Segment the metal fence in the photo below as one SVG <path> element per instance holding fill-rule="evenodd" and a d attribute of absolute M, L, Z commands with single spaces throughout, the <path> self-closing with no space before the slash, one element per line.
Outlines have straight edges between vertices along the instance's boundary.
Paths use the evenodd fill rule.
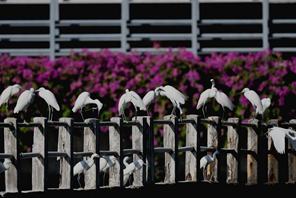
<path fill-rule="evenodd" d="M 207 172 L 213 175 L 213 182 L 243 184 L 296 183 L 296 159 L 295 152 L 287 144 L 285 155 L 276 153 L 271 141 L 265 134 L 268 128 L 273 126 L 294 127 L 296 123 L 295 119 L 288 122 L 280 122 L 276 120 L 271 120 L 267 123 L 254 119 L 244 122 L 237 118 L 230 118 L 226 121 L 218 117 L 201 118 L 197 115 L 188 115 L 182 119 L 172 116 L 166 116 L 161 120 L 146 116 L 140 116 L 130 121 L 125 121 L 118 117 L 114 117 L 107 121 L 102 121 L 91 118 L 81 122 L 76 122 L 71 118 L 61 118 L 57 121 L 48 121 L 45 117 L 34 118 L 32 123 L 18 123 L 15 118 L 6 118 L 0 125 L 4 130 L 4 153 L 0 154 L 0 158 L 12 158 L 13 165 L 5 172 L 5 193 L 23 192 L 23 183 L 25 179 L 21 175 L 24 170 L 22 165 L 23 159 L 32 159 L 32 186 L 31 191 L 47 191 L 53 189 L 48 187 L 48 162 L 50 158 L 59 158 L 59 185 L 54 189 L 69 189 L 74 190 L 74 184 L 75 180 L 73 175 L 74 159 L 89 156 L 96 152 L 101 157 L 108 155 L 116 156 L 116 164 L 109 169 L 109 177 L 107 185 L 100 180 L 100 164 L 98 159 L 92 167 L 84 173 L 84 189 L 99 189 L 105 187 L 120 187 L 154 185 L 161 183 L 172 184 L 180 182 L 202 182 L 200 170 L 200 160 L 207 152 L 220 151 L 216 161 L 208 167 Z M 133 183 L 123 184 L 123 173 L 124 167 L 123 158 L 128 155 L 133 156 L 133 160 L 142 159 L 146 162 L 141 169 L 133 172 Z M 33 128 L 33 147 L 32 152 L 21 152 L 20 128 Z M 73 137 L 75 128 L 82 128 L 83 138 L 83 150 L 78 152 L 74 150 L 74 145 Z M 155 173 L 157 168 L 155 161 L 157 155 L 164 155 L 164 177 L 156 181 Z M 57 150 L 49 150 L 48 138 L 54 128 L 58 128 L 58 135 Z M 100 149 L 102 127 L 108 127 L 109 149 L 105 150 Z M 162 146 L 155 146 L 154 142 L 156 131 L 163 129 Z M 132 142 L 130 149 L 124 142 L 123 134 L 130 133 Z M 181 145 L 181 130 L 185 130 L 185 144 Z M 181 152 L 186 154 L 184 160 L 180 156 Z M 245 142 L 247 146 L 242 146 Z"/>
<path fill-rule="evenodd" d="M 83 5 L 78 2 L 51 0 L 49 4 L 40 4 L 35 1 L 25 5 L 16 11 L 6 11 L 20 5 L 12 4 L 8 9 L 4 8 L 5 2 L 0 4 L 1 13 L 0 20 L 0 53 L 8 53 L 12 55 L 48 56 L 52 59 L 58 56 L 68 55 L 72 51 L 80 51 L 83 47 L 95 52 L 105 47 L 116 51 L 160 52 L 170 49 L 176 49 L 180 47 L 184 47 L 198 54 L 205 54 L 215 52 L 254 52 L 268 49 L 284 52 L 295 52 L 296 48 L 293 42 L 296 37 L 295 31 L 292 27 L 296 22 L 293 12 L 296 3 L 282 3 L 278 1 L 269 2 L 268 0 L 244 2 L 236 2 L 236 6 L 227 7 L 232 3 L 212 3 L 197 0 L 155 3 L 151 1 L 145 3 L 127 0 L 110 2 L 105 4 L 94 1 L 88 6 L 98 6 L 98 12 L 92 10 L 94 17 L 83 17 L 81 13 L 87 13 L 88 9 L 83 9 Z M 76 9 L 71 17 L 64 16 L 65 10 L 76 4 Z M 23 11 L 35 5 L 36 9 L 28 12 L 42 12 L 42 17 Z M 25 15 L 20 18 L 10 18 L 21 10 Z M 153 16 L 157 10 L 163 14 Z M 26 15 L 30 15 L 31 19 L 27 19 Z M 244 10 L 249 11 L 243 14 Z"/>

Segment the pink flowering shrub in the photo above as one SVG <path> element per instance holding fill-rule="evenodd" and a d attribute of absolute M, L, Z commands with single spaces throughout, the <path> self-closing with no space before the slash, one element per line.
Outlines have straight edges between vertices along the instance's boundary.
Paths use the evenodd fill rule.
<path fill-rule="evenodd" d="M 201 111 L 196 111 L 195 107 L 200 94 L 205 89 L 210 88 L 210 79 L 214 78 L 216 82 L 216 87 L 229 95 L 236 106 L 234 112 L 229 112 L 227 116 L 236 116 L 242 118 L 250 117 L 253 110 L 249 103 L 240 92 L 245 87 L 255 90 L 262 97 L 269 96 L 272 100 L 271 108 L 266 113 L 266 117 L 271 118 L 283 117 L 285 119 L 295 118 L 296 70 L 296 58 L 285 60 L 280 55 L 269 52 L 242 54 L 231 53 L 227 54 L 214 54 L 201 58 L 188 51 L 182 50 L 175 52 L 169 51 L 165 53 L 155 55 L 147 53 L 142 54 L 134 53 L 121 53 L 104 50 L 100 52 L 92 52 L 84 51 L 80 53 L 75 53 L 68 57 L 61 57 L 52 62 L 45 58 L 11 57 L 4 55 L 0 56 L 0 90 L 11 84 L 18 83 L 27 89 L 31 87 L 37 88 L 41 86 L 48 88 L 54 92 L 61 107 L 61 113 L 57 116 L 73 116 L 71 109 L 77 96 L 83 91 L 90 91 L 92 98 L 97 98 L 104 103 L 100 119 L 106 119 L 118 115 L 117 104 L 121 95 L 128 89 L 136 91 L 142 97 L 150 90 L 162 85 L 169 84 L 176 87 L 188 96 L 184 109 L 184 113 L 197 113 L 201 115 Z M 157 99 L 156 103 L 152 105 L 150 109 L 158 118 L 171 112 L 171 105 L 167 99 Z M 12 113 L 17 97 L 10 101 L 9 112 L 1 111 L 2 119 Z M 208 112 L 212 115 L 221 115 L 218 104 Z M 40 115 L 40 105 L 32 104 L 31 108 L 35 110 L 34 116 Z M 46 108 L 46 103 L 41 103 Z M 211 109 L 211 104 L 208 108 Z"/>

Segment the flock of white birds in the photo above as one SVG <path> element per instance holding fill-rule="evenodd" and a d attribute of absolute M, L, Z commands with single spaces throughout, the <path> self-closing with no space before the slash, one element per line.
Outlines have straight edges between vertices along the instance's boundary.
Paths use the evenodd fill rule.
<path fill-rule="evenodd" d="M 119 115 L 126 119 L 125 110 L 130 102 L 134 107 L 137 114 L 138 109 L 147 112 L 150 104 L 159 96 L 163 96 L 169 99 L 173 106 L 172 115 L 176 113 L 177 108 L 181 116 L 183 113 L 181 106 L 185 104 L 187 97 L 177 89 L 169 85 L 164 86 L 160 86 L 155 89 L 150 91 L 142 98 L 134 91 L 126 89 L 124 94 L 119 98 L 118 109 Z M 33 103 L 36 92 L 47 103 L 49 112 L 48 119 L 52 121 L 53 113 L 53 109 L 60 112 L 60 107 L 54 94 L 49 90 L 42 87 L 36 90 L 32 88 L 23 91 L 18 98 L 16 105 L 13 112 L 17 114 L 22 111 L 26 112 L 29 106 Z M 203 114 L 205 117 L 205 113 L 204 109 L 206 105 L 211 99 L 215 99 L 216 102 L 221 105 L 223 112 L 227 107 L 231 112 L 234 108 L 234 105 L 228 96 L 223 92 L 215 87 L 215 83 L 214 79 L 211 79 L 211 88 L 204 90 L 200 95 L 196 108 L 197 110 L 202 109 Z M 281 154 L 285 153 L 285 138 L 287 138 L 293 149 L 296 149 L 296 132 L 290 128 L 274 127 L 268 129 L 267 135 L 269 135 L 273 141 L 274 146 L 277 152 Z M 271 104 L 271 98 L 264 98 L 260 99 L 259 95 L 255 91 L 248 88 L 244 88 L 241 93 L 243 94 L 252 105 L 255 110 L 255 115 L 263 115 L 265 111 Z M 83 119 L 82 109 L 89 104 L 96 104 L 99 114 L 103 106 L 103 104 L 97 99 L 92 99 L 89 92 L 82 92 L 77 98 L 72 109 L 73 113 L 79 110 Z M 0 106 L 5 105 L 7 109 L 8 102 L 10 98 L 18 93 L 22 89 L 21 85 L 15 84 L 4 89 L 0 96 Z M 87 160 L 83 160 L 74 167 L 74 174 L 79 174 L 89 169 L 94 162 L 93 158 L 97 156 L 95 154 Z M 201 158 L 200 168 L 204 169 L 208 164 L 213 162 L 217 152 L 213 156 L 207 155 Z M 114 161 L 114 157 L 109 163 L 105 163 L 106 158 L 100 158 L 101 167 L 104 167 L 104 164 L 113 165 L 110 162 Z M 145 163 L 142 161 L 138 162 L 138 168 L 140 167 Z M 134 161 L 133 167 L 133 171 L 138 169 Z M 125 174 L 133 172 L 126 170 Z M 4 167 L 2 163 L 1 162 L 0 167 Z M 127 179 L 124 179 L 126 184 Z M 102 169 L 103 172 L 106 169 Z M 5 170 L 4 168 L 0 170 Z M 125 164 L 127 166 L 126 161 Z"/>

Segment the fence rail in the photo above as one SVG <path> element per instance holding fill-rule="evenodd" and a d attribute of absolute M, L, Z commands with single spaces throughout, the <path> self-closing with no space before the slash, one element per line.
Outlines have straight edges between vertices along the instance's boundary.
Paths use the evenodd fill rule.
<path fill-rule="evenodd" d="M 183 1 L 173 8 L 183 11 L 172 17 L 168 15 L 158 16 L 153 16 L 153 12 L 149 12 L 149 16 L 138 16 L 140 12 L 144 13 L 145 9 L 153 9 L 156 2 L 148 1 L 142 4 L 143 8 L 138 6 L 142 2 L 127 0 L 116 1 L 108 4 L 114 6 L 104 8 L 104 4 L 97 2 L 102 8 L 99 13 L 93 14 L 94 18 L 86 18 L 74 10 L 75 15 L 70 18 L 64 14 L 71 5 L 81 5 L 79 1 L 69 1 L 65 2 L 56 0 L 44 1 L 44 4 L 27 4 L 31 6 L 36 5 L 36 11 L 40 5 L 48 5 L 48 8 L 42 8 L 44 12 L 48 11 L 47 17 L 41 19 L 37 14 L 34 19 L 9 19 L 14 15 L 9 12 L 0 16 L 0 44 L 1 48 L 0 53 L 7 53 L 13 55 L 48 56 L 52 59 L 58 56 L 68 55 L 73 51 L 80 51 L 83 47 L 95 52 L 105 48 L 109 48 L 115 51 L 136 51 L 141 52 L 145 51 L 158 52 L 174 48 L 184 47 L 198 54 L 206 54 L 214 52 L 254 52 L 268 49 L 284 52 L 295 52 L 295 46 L 290 40 L 295 38 L 295 30 L 289 27 L 295 23 L 296 16 L 285 8 L 284 15 L 278 14 L 278 10 L 283 9 L 274 6 L 282 5 L 282 1 L 268 1 L 270 0 L 236 2 L 239 6 L 229 8 L 225 7 L 228 3 L 222 3 L 224 11 L 210 10 L 211 6 L 215 7 L 215 3 L 199 0 Z M 227 10 L 245 8 L 246 3 L 251 5 L 249 14 L 243 17 L 234 15 L 225 17 L 218 15 Z M 163 1 L 164 7 L 159 9 L 170 9 L 169 5 L 173 5 L 177 2 Z M 153 42 L 160 42 L 164 45 L 158 48 L 153 47 Z M 283 2 L 290 7 L 296 6 L 294 2 Z M 11 0 L 2 5 L 13 5 Z M 107 14 L 111 12 L 114 13 L 112 17 Z M 209 18 L 208 13 L 213 13 Z M 15 28 L 19 28 L 16 34 Z"/>
<path fill-rule="evenodd" d="M 99 158 L 112 155 L 116 158 L 116 162 L 109 170 L 108 187 L 120 187 L 154 185 L 160 183 L 155 180 L 155 172 L 157 168 L 155 163 L 156 155 L 164 155 L 164 176 L 161 183 L 172 184 L 185 181 L 199 183 L 203 181 L 200 170 L 200 160 L 207 152 L 220 151 L 216 161 L 208 167 L 207 174 L 213 175 L 213 182 L 239 184 L 292 183 L 296 183 L 296 159 L 295 152 L 287 146 L 285 155 L 277 154 L 272 146 L 271 139 L 266 136 L 267 129 L 273 126 L 296 127 L 296 119 L 281 123 L 277 120 L 271 120 L 264 124 L 261 120 L 254 119 L 244 122 L 237 118 L 230 118 L 226 121 L 216 117 L 202 118 L 197 115 L 187 115 L 185 119 L 181 119 L 174 116 L 166 116 L 162 119 L 154 119 L 148 116 L 140 116 L 130 121 L 124 121 L 118 117 L 114 117 L 107 121 L 102 121 L 92 118 L 87 119 L 83 122 L 76 122 L 71 118 L 61 118 L 57 121 L 49 121 L 43 117 L 35 117 L 32 123 L 20 123 L 14 118 L 7 118 L 0 125 L 4 133 L 4 153 L 0 154 L 1 159 L 10 158 L 14 164 L 5 172 L 5 193 L 17 192 L 22 193 L 24 180 L 21 176 L 23 170 L 22 161 L 26 159 L 32 159 L 32 191 L 44 191 L 51 190 L 48 186 L 48 168 L 49 158 L 57 158 L 59 162 L 59 189 L 74 189 L 74 178 L 73 173 L 74 159 L 90 156 L 94 153 L 99 154 Z M 99 189 L 106 186 L 100 179 L 100 162 L 98 158 L 92 167 L 84 173 L 84 189 Z M 133 173 L 133 183 L 124 184 L 124 156 L 133 156 L 133 161 L 141 159 L 145 162 L 144 166 Z M 20 128 L 33 128 L 33 145 L 32 152 L 21 152 L 21 146 Z M 83 128 L 83 151 L 74 151 L 73 133 L 75 128 Z M 57 150 L 49 150 L 48 136 L 54 128 L 58 128 L 58 135 Z M 105 150 L 100 150 L 101 138 L 101 127 L 108 127 L 109 149 Z M 160 147 L 154 145 L 155 136 L 160 127 L 163 131 L 163 143 Z M 123 134 L 131 132 L 131 148 L 126 148 Z M 185 130 L 185 145 L 182 146 L 180 137 L 183 126 Z M 180 153 L 185 153 L 184 162 L 180 157 Z M 248 143 L 245 148 L 243 142 Z M 181 169 L 181 163 L 185 166 Z"/>

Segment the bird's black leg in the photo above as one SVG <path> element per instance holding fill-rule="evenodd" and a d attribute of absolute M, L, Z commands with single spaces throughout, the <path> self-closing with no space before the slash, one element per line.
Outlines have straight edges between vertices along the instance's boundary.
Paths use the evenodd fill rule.
<path fill-rule="evenodd" d="M 48 104 L 48 119 L 50 119 L 50 106 Z"/>
<path fill-rule="evenodd" d="M 224 107 L 222 107 L 222 120 L 224 117 Z"/>
<path fill-rule="evenodd" d="M 202 110 L 204 118 L 206 118 L 204 108 L 205 106 L 203 104 Z"/>
<path fill-rule="evenodd" d="M 77 179 L 80 189 L 81 187 L 80 178 L 80 174 L 77 175 Z"/>
<path fill-rule="evenodd" d="M 83 111 L 83 106 L 80 110 L 80 113 L 83 120 L 84 122 Z"/>

